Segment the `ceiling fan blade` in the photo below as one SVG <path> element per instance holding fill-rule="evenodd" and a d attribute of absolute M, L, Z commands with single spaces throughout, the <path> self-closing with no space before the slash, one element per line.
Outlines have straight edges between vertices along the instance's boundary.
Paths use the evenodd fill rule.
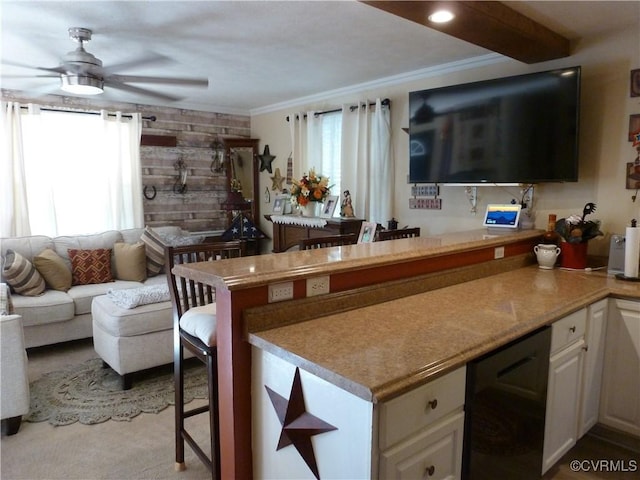
<path fill-rule="evenodd" d="M 182 78 L 160 77 L 140 76 L 118 75 L 111 75 L 108 80 L 113 79 L 118 82 L 137 83 L 162 84 L 167 84 L 191 86 L 198 86 L 207 87 L 209 83 L 207 79 L 192 79 Z"/>
<path fill-rule="evenodd" d="M 33 75 L 11 75 L 13 74 L 5 75 L 3 73 L 2 78 L 22 78 L 26 79 L 35 78 L 59 78 L 60 76 L 59 74 Z"/>
<path fill-rule="evenodd" d="M 168 57 L 158 54 L 154 53 L 145 58 L 128 61 L 106 67 L 103 67 L 105 75 L 108 75 L 118 71 L 125 71 L 130 68 L 138 68 L 142 66 L 158 65 L 164 63 L 172 61 Z"/>
<path fill-rule="evenodd" d="M 52 72 L 59 73 L 64 73 L 64 68 L 61 66 L 49 68 L 45 67 L 40 67 L 24 64 L 18 62 L 8 61 L 3 61 L 2 64 L 12 66 L 30 69 L 37 70 Z"/>
<path fill-rule="evenodd" d="M 137 87 L 120 82 L 110 79 L 105 81 L 105 85 L 111 88 L 117 89 L 128 92 L 155 98 L 163 100 L 171 101 L 175 101 L 180 99 L 181 97 L 172 96 L 167 94 L 160 93 Z"/>

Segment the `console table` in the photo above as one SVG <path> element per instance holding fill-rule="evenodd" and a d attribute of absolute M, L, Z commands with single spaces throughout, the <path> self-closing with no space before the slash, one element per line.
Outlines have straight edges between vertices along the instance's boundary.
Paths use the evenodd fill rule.
<path fill-rule="evenodd" d="M 363 219 L 351 218 L 339 218 L 321 219 L 326 221 L 326 225 L 320 227 L 278 223 L 272 221 L 272 215 L 264 215 L 265 218 L 273 223 L 273 253 L 283 252 L 294 246 L 296 246 L 301 239 L 314 238 L 325 236 L 354 233 L 358 236 Z"/>

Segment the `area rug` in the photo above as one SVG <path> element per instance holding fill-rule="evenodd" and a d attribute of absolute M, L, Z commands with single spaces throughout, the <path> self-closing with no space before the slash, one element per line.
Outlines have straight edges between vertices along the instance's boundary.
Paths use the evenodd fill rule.
<path fill-rule="evenodd" d="M 128 421 L 141 413 L 157 413 L 174 404 L 174 389 L 172 368 L 161 367 L 136 374 L 133 379 L 133 387 L 129 390 L 122 390 L 120 376 L 110 368 L 104 368 L 101 358 L 95 358 L 78 365 L 69 366 L 62 370 L 48 373 L 30 384 L 30 413 L 24 419 L 29 422 L 39 422 L 48 420 L 50 424 L 57 426 L 68 425 L 77 422 L 87 425 L 101 423 L 109 420 Z M 185 370 L 185 404 L 197 398 L 202 399 L 207 398 L 207 378 L 205 369 L 199 364 Z"/>

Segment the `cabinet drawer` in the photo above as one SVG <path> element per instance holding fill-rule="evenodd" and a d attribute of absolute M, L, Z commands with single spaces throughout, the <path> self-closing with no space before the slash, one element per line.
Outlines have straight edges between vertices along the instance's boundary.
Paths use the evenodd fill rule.
<path fill-rule="evenodd" d="M 553 354 L 577 340 L 585 334 L 586 329 L 587 309 L 583 308 L 559 320 L 552 325 L 551 354 Z"/>
<path fill-rule="evenodd" d="M 448 479 L 452 480 L 461 478 L 461 468 L 464 419 L 464 413 L 460 412 L 447 418 L 381 454 L 380 458 L 379 479 L 386 479 L 409 480 L 418 479 L 441 480 Z"/>
<path fill-rule="evenodd" d="M 380 408 L 380 423 L 379 442 L 381 451 L 404 439 L 464 405 L 466 373 L 466 365 L 457 370 L 413 390 L 399 397 L 382 404 Z"/>

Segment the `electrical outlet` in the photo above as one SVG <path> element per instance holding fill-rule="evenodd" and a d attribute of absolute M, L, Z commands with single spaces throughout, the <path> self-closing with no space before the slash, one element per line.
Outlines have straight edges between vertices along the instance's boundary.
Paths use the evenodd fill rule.
<path fill-rule="evenodd" d="M 504 258 L 505 254 L 505 250 L 503 246 L 501 247 L 496 247 L 494 250 L 494 259 L 499 259 Z"/>
<path fill-rule="evenodd" d="M 308 278 L 306 281 L 306 293 L 307 297 L 310 297 L 318 295 L 327 294 L 330 292 L 330 276 L 321 276 L 320 277 Z"/>
<path fill-rule="evenodd" d="M 293 282 L 282 282 L 284 283 L 272 284 L 268 284 L 268 302 L 270 303 L 288 300 L 293 299 Z"/>

